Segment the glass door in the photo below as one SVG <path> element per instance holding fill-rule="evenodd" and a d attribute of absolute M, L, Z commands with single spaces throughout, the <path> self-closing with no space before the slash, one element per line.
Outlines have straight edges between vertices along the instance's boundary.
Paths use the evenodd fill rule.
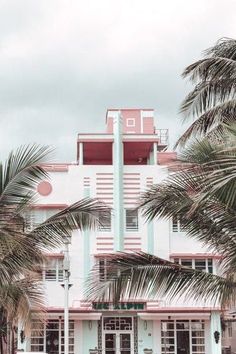
<path fill-rule="evenodd" d="M 114 317 L 106 317 L 104 316 L 102 321 L 103 325 L 103 349 L 102 354 L 134 354 L 133 349 L 133 330 L 134 332 L 133 323 L 133 317 L 118 316 Z"/>
<path fill-rule="evenodd" d="M 105 333 L 105 354 L 132 354 L 131 343 L 131 333 L 119 333 L 115 332 L 117 333 Z"/>
<path fill-rule="evenodd" d="M 117 347 L 116 342 L 116 333 L 105 333 L 105 354 L 114 354 L 118 353 L 116 351 Z"/>
<path fill-rule="evenodd" d="M 178 331 L 177 334 L 177 354 L 190 354 L 190 350 L 189 335 L 189 331 Z"/>
<path fill-rule="evenodd" d="M 132 354 L 131 349 L 131 334 L 129 333 L 120 333 L 119 344 L 120 350 L 120 354 Z"/>

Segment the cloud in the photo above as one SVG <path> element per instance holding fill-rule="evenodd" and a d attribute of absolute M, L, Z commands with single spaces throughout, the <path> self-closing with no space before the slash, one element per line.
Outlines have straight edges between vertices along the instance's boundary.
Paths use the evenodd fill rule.
<path fill-rule="evenodd" d="M 156 109 L 157 125 L 162 128 L 169 127 L 173 142 L 181 131 L 178 107 L 189 87 L 180 77 L 184 67 L 200 57 L 202 50 L 212 45 L 222 36 L 234 36 L 235 30 L 234 14 L 236 9 L 236 1 L 204 0 L 195 1 L 191 0 L 166 1 L 148 0 L 121 0 L 117 2 L 109 0 L 94 1 L 70 0 L 41 0 L 37 2 L 30 0 L 9 0 L 0 2 L 0 126 L 1 152 L 4 156 L 9 150 L 23 143 L 36 142 L 50 144 L 58 148 L 57 160 L 75 160 L 76 136 L 78 132 L 104 131 L 105 114 L 107 107 L 152 107 Z"/>

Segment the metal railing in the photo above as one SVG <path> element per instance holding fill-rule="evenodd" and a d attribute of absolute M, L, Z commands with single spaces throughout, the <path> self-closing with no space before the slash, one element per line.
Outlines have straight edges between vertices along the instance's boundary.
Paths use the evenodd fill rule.
<path fill-rule="evenodd" d="M 159 140 L 159 144 L 166 145 L 168 145 L 169 141 L 169 133 L 168 129 L 155 129 L 155 132 Z"/>

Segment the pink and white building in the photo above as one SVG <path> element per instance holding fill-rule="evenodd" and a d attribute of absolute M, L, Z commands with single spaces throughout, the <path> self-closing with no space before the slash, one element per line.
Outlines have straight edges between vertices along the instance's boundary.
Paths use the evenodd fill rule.
<path fill-rule="evenodd" d="M 105 303 L 89 303 L 83 298 L 84 284 L 89 271 L 95 262 L 100 262 L 101 282 L 106 276 L 100 256 L 117 251 L 145 251 L 166 259 L 209 272 L 217 273 L 217 259 L 211 254 L 207 253 L 200 243 L 187 237 L 177 220 L 168 221 L 158 219 L 147 224 L 135 209 L 139 195 L 153 184 L 159 182 L 168 175 L 168 167 L 176 158 L 175 153 L 168 152 L 168 131 L 154 128 L 154 111 L 150 109 L 109 109 L 106 114 L 106 132 L 99 134 L 78 134 L 77 147 L 77 163 L 69 164 L 56 164 L 44 166 L 50 172 L 50 182 L 43 182 L 38 187 L 38 203 L 32 211 L 31 219 L 33 223 L 41 221 L 66 206 L 84 197 L 95 197 L 101 199 L 113 208 L 112 216 L 98 231 L 74 232 L 69 249 L 72 287 L 70 288 L 69 307 L 70 328 L 69 333 L 69 354 L 87 354 L 91 353 L 108 354 L 221 354 L 221 334 L 217 343 L 214 333 L 221 332 L 220 321 L 220 309 L 209 304 L 180 301 L 171 303 L 162 298 L 155 302 L 139 299 L 135 302 L 122 303 L 117 306 Z M 32 336 L 22 343 L 19 337 L 19 347 L 28 350 L 53 354 L 64 354 L 63 311 L 64 306 L 63 271 L 63 250 L 59 249 L 48 255 L 48 261 L 43 274 L 47 299 L 48 323 L 43 326 L 41 336 L 32 328 Z"/>

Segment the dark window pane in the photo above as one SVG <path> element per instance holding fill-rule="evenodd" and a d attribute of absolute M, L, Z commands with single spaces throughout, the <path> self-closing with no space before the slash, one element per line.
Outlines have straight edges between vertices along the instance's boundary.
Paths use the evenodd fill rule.
<path fill-rule="evenodd" d="M 126 230 L 129 231 L 138 231 L 138 210 L 134 209 L 126 209 Z"/>
<path fill-rule="evenodd" d="M 99 222 L 99 231 L 103 231 L 107 232 L 111 231 L 111 213 L 106 213 L 106 215 L 103 215 L 105 214 L 100 212 L 98 216 Z"/>
<path fill-rule="evenodd" d="M 195 269 L 200 270 L 206 271 L 206 260 L 204 259 L 196 259 L 195 262 Z"/>
<path fill-rule="evenodd" d="M 186 267 L 192 268 L 192 259 L 181 259 L 181 264 Z"/>

